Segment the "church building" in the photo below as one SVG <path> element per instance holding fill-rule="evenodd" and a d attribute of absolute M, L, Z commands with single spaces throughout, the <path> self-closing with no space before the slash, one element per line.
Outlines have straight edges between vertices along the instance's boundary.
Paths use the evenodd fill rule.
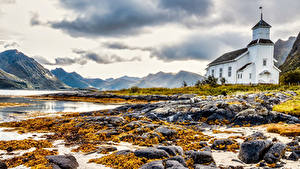
<path fill-rule="evenodd" d="M 268 84 L 279 84 L 279 76 L 280 70 L 275 66 L 274 62 L 278 62 L 274 58 L 274 43 L 270 39 L 270 31 L 271 27 L 268 23 L 263 20 L 263 14 L 261 11 L 261 18 L 259 22 L 252 28 L 253 34 L 252 41 L 248 44 L 246 48 L 240 49 L 232 52 L 226 53 L 221 56 L 213 61 L 208 65 L 207 69 L 206 77 L 211 76 L 219 79 L 219 83 L 221 78 L 225 78 L 227 84 L 259 84 L 263 83 Z"/>

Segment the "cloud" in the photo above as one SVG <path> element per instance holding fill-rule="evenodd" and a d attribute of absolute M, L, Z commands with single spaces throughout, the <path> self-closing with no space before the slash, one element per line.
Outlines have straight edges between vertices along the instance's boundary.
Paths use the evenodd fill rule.
<path fill-rule="evenodd" d="M 35 59 L 40 63 L 46 65 L 48 65 L 55 66 L 53 65 L 66 66 L 75 64 L 84 65 L 88 63 L 88 61 L 92 61 L 97 63 L 100 64 L 109 64 L 122 62 L 126 62 L 141 61 L 141 58 L 137 57 L 134 57 L 129 59 L 123 58 L 117 55 L 115 55 L 99 54 L 91 51 L 87 51 L 79 49 L 75 49 L 74 48 L 73 53 L 79 55 L 79 57 L 72 58 L 68 57 L 61 57 L 55 58 L 55 62 L 54 63 L 49 61 L 45 58 L 41 56 L 35 56 L 34 59 Z"/>
<path fill-rule="evenodd" d="M 5 49 L 10 48 L 17 48 L 21 46 L 16 42 L 10 42 L 4 41 L 0 41 L 0 45 L 2 45 Z"/>
<path fill-rule="evenodd" d="M 87 51 L 78 49 L 74 49 L 73 52 L 79 55 L 80 55 L 81 58 L 84 58 L 95 62 L 101 64 L 108 64 L 120 62 L 129 62 L 136 61 L 140 61 L 142 60 L 138 57 L 134 57 L 129 59 L 123 58 L 117 55 L 116 55 L 98 54 L 94 52 L 90 51 Z"/>
<path fill-rule="evenodd" d="M 36 13 L 31 13 L 32 17 L 31 15 L 30 24 L 33 26 L 38 25 L 42 25 L 43 24 L 39 19 L 39 15 Z"/>
<path fill-rule="evenodd" d="M 105 42 L 107 43 L 103 43 L 102 45 L 107 48 L 111 49 L 124 50 L 136 50 L 147 51 L 151 51 L 154 49 L 150 47 L 142 47 L 130 46 L 124 43 L 118 42 Z"/>
<path fill-rule="evenodd" d="M 223 33 L 225 34 L 216 35 L 194 36 L 192 36 L 177 44 L 171 45 L 163 46 L 157 49 L 151 51 L 151 56 L 167 62 L 178 60 L 210 60 L 214 58 L 218 57 L 225 52 L 229 52 L 228 50 L 233 50 L 246 47 L 246 38 L 238 34 L 232 33 Z"/>
<path fill-rule="evenodd" d="M 64 19 L 60 21 L 52 21 L 48 23 L 52 28 L 60 29 L 75 37 L 82 36 L 94 37 L 97 36 L 132 36 L 144 32 L 144 27 L 161 25 L 171 23 L 176 23 L 181 20 L 185 20 L 193 15 L 198 16 L 204 16 L 208 13 L 208 9 L 213 4 L 208 0 L 193 0 L 187 1 L 177 0 L 173 1 L 167 0 L 151 0 L 147 1 L 133 0 L 84 0 L 86 1 L 78 0 L 60 0 L 61 5 L 66 8 L 69 9 L 78 14 L 78 16 L 73 20 Z"/>
<path fill-rule="evenodd" d="M 17 1 L 14 0 L 0 0 L 0 4 L 13 4 Z"/>

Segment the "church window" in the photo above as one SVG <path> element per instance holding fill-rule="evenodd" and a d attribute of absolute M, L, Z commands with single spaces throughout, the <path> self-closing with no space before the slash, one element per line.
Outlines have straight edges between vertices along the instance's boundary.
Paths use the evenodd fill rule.
<path fill-rule="evenodd" d="M 252 74 L 250 72 L 249 77 L 250 80 L 252 78 Z"/>
<path fill-rule="evenodd" d="M 223 71 L 222 67 L 221 69 L 220 67 L 219 77 L 222 77 Z"/>
<path fill-rule="evenodd" d="M 232 67 L 229 67 L 228 70 L 228 77 L 231 77 L 232 73 Z"/>
<path fill-rule="evenodd" d="M 214 69 L 212 69 L 212 75 L 214 78 Z"/>
<path fill-rule="evenodd" d="M 267 59 L 264 59 L 263 62 L 263 66 L 266 66 L 267 64 Z"/>

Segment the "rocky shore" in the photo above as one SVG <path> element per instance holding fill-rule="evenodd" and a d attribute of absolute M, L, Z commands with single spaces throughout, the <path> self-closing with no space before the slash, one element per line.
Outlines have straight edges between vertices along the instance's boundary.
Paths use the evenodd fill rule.
<path fill-rule="evenodd" d="M 300 152 L 299 139 L 300 131 L 300 121 L 299 117 L 278 112 L 272 111 L 273 106 L 284 102 L 295 96 L 295 92 L 259 92 L 261 93 L 226 96 L 199 96 L 192 95 L 170 96 L 124 96 L 110 95 L 104 96 L 131 99 L 146 100 L 150 103 L 138 104 L 127 104 L 111 110 L 68 114 L 56 117 L 44 117 L 16 122 L 2 123 L 0 127 L 10 128 L 21 133 L 31 133 L 42 132 L 47 134 L 39 137 L 43 142 L 36 142 L 34 138 L 25 142 L 31 146 L 24 147 L 19 145 L 24 144 L 24 140 L 14 142 L 8 141 L 0 141 L 0 155 L 11 154 L 10 158 L 2 159 L 0 166 L 16 167 L 21 165 L 26 167 L 65 168 L 104 168 L 161 169 L 185 169 L 189 168 L 202 169 L 212 169 L 217 168 L 226 169 L 261 168 L 300 168 L 299 160 Z M 61 141 L 65 148 L 70 149 L 70 154 L 65 155 L 59 150 L 57 141 Z M 77 93 L 76 97 L 105 97 L 101 95 L 97 96 L 93 93 Z M 20 150 L 27 150 L 34 147 L 33 151 L 21 155 L 13 152 Z M 55 96 L 66 97 L 75 97 L 71 94 L 55 94 Z M 277 126 L 287 129 L 281 133 L 276 130 Z M 89 157 L 85 162 L 81 159 Z M 124 149 L 124 144 L 128 145 Z"/>

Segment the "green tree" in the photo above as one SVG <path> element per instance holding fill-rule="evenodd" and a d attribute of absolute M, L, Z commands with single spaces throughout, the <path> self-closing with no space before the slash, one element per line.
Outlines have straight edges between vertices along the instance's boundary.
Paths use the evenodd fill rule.
<path fill-rule="evenodd" d="M 286 84 L 299 84 L 300 82 L 300 68 L 297 69 L 292 71 L 290 71 L 288 72 L 283 74 L 282 76 L 281 74 L 280 81 L 281 83 Z"/>
<path fill-rule="evenodd" d="M 223 76 L 220 80 L 220 81 L 223 86 L 226 82 L 226 80 Z"/>
<path fill-rule="evenodd" d="M 183 87 L 187 87 L 188 86 L 186 81 L 183 81 L 182 85 Z"/>

